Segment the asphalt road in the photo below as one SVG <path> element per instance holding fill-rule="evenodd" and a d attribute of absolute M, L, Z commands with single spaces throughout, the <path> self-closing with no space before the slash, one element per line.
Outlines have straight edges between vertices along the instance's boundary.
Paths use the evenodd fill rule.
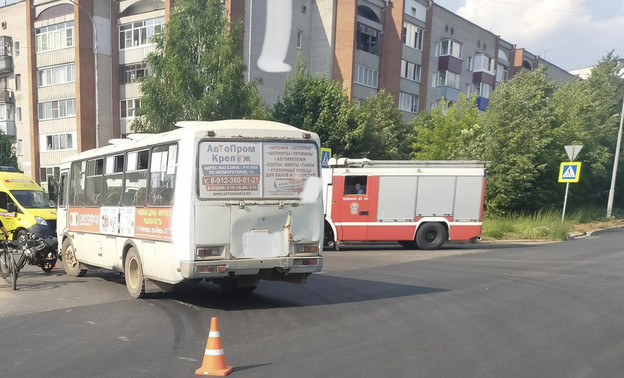
<path fill-rule="evenodd" d="M 624 232 L 618 231 L 560 243 L 538 244 L 460 244 L 432 252 L 406 250 L 396 246 L 350 246 L 338 252 L 327 252 L 323 273 L 311 276 L 307 285 L 263 281 L 252 296 L 233 298 L 206 283 L 182 287 L 173 293 L 146 300 L 129 299 L 120 274 L 104 271 L 91 271 L 83 278 L 66 277 L 60 269 L 47 276 L 31 267 L 19 278 L 17 291 L 0 281 L 0 377 L 26 377 L 43 375 L 51 377 L 191 377 L 201 365 L 212 316 L 217 316 L 227 363 L 234 366 L 233 377 L 621 377 L 624 367 Z"/>

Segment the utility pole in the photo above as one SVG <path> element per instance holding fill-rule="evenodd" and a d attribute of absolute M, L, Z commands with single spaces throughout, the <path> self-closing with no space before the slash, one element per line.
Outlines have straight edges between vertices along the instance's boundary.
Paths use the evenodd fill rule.
<path fill-rule="evenodd" d="M 614 165 L 612 175 L 612 179 L 609 194 L 606 217 L 611 218 L 612 213 L 612 209 L 614 197 L 615 186 L 618 164 L 620 152 L 621 145 L 622 131 L 624 120 L 624 101 L 623 99 L 621 116 L 616 146 L 614 161 Z"/>

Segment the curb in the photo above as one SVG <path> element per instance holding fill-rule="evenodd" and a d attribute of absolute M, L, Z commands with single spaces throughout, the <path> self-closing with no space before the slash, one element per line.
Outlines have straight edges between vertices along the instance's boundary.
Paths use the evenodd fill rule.
<path fill-rule="evenodd" d="M 601 229 L 594 230 L 579 234 L 572 234 L 568 236 L 566 240 L 580 239 L 583 238 L 603 233 L 613 232 L 620 231 L 624 230 L 624 226 L 615 226 L 613 227 L 609 227 Z"/>

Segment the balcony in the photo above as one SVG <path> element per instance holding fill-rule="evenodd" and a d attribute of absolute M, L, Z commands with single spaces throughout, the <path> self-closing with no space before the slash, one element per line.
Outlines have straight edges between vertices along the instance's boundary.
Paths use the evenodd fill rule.
<path fill-rule="evenodd" d="M 13 61 L 11 56 L 4 55 L 4 56 L 0 55 L 0 75 L 9 74 L 12 72 L 13 68 Z"/>
<path fill-rule="evenodd" d="M 15 103 L 15 99 L 14 92 L 10 90 L 0 90 L 0 104 L 13 104 Z"/>
<path fill-rule="evenodd" d="M 16 130 L 15 121 L 11 120 L 3 120 L 1 121 L 0 122 L 0 132 L 1 132 L 6 135 L 11 137 L 15 137 L 16 135 Z"/>
<path fill-rule="evenodd" d="M 0 75 L 5 74 L 12 72 L 13 68 L 12 51 L 12 38 L 7 36 L 0 36 Z"/>

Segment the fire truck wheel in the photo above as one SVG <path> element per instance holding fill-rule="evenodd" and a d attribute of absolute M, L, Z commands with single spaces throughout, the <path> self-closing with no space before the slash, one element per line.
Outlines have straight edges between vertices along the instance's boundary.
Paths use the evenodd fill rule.
<path fill-rule="evenodd" d="M 127 289 L 130 295 L 135 298 L 145 298 L 145 279 L 142 270 L 142 264 L 138 252 L 133 246 L 128 252 L 125 261 L 125 267 L 124 272 Z"/>
<path fill-rule="evenodd" d="M 442 224 L 438 223 L 424 223 L 418 230 L 416 236 L 416 242 L 419 248 L 425 250 L 429 250 L 436 249 L 440 248 L 447 238 L 447 233 L 445 228 Z"/>
<path fill-rule="evenodd" d="M 333 230 L 332 229 L 328 222 L 325 222 L 324 231 L 324 239 L 323 246 L 327 249 L 332 249 L 332 248 L 337 250 L 336 245 L 334 238 Z"/>

